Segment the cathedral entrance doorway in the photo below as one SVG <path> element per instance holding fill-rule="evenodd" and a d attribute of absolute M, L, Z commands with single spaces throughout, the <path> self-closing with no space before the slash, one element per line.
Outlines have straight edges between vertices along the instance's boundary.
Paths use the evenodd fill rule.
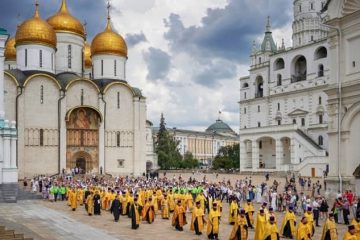
<path fill-rule="evenodd" d="M 99 171 L 99 128 L 101 121 L 101 116 L 99 112 L 95 109 L 91 107 L 85 107 L 81 106 L 83 107 L 74 108 L 68 111 L 66 118 L 67 128 L 67 169 L 71 170 L 76 167 L 80 168 L 82 173 L 90 173 Z"/>

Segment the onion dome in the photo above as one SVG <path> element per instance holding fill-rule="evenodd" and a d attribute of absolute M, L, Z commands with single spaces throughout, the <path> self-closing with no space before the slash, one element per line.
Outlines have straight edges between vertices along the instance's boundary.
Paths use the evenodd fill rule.
<path fill-rule="evenodd" d="M 47 21 L 53 28 L 56 32 L 67 32 L 76 34 L 80 36 L 85 39 L 85 31 L 84 27 L 80 21 L 71 15 L 69 11 L 68 10 L 66 0 L 62 0 L 62 2 L 61 6 L 59 10 L 55 15 L 48 18 Z"/>
<path fill-rule="evenodd" d="M 127 57 L 127 46 L 125 41 L 122 36 L 112 30 L 110 19 L 109 15 L 107 21 L 107 25 L 104 31 L 96 35 L 92 42 L 91 47 L 91 52 L 92 56 L 93 56 L 97 54 L 106 54 L 117 55 L 125 57 Z"/>
<path fill-rule="evenodd" d="M 16 40 L 15 42 L 15 37 L 11 37 L 13 38 L 9 38 L 6 43 L 5 48 L 4 57 L 5 55 L 5 61 L 12 61 L 16 60 L 16 50 L 15 46 Z"/>
<path fill-rule="evenodd" d="M 18 27 L 15 38 L 16 40 L 16 45 L 29 44 L 39 44 L 48 46 L 54 48 L 56 48 L 57 41 L 55 32 L 53 28 L 47 22 L 40 18 L 38 7 L 40 5 L 36 2 L 35 7 L 36 5 L 34 16 L 31 18 L 25 21 Z"/>
<path fill-rule="evenodd" d="M 91 47 L 89 43 L 85 42 L 84 47 L 84 60 L 85 68 L 90 68 L 92 67 L 91 52 Z"/>

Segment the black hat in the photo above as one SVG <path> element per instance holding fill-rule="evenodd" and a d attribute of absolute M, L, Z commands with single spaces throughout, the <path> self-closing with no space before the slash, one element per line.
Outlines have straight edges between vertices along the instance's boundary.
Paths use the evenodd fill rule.
<path fill-rule="evenodd" d="M 263 204 L 261 205 L 266 206 L 267 204 L 267 202 L 263 202 Z"/>
<path fill-rule="evenodd" d="M 213 205 L 212 203 L 213 207 L 217 207 L 217 203 L 213 203 Z"/>
<path fill-rule="evenodd" d="M 260 209 L 260 213 L 264 213 L 264 209 Z"/>
<path fill-rule="evenodd" d="M 307 207 L 307 211 L 312 211 L 312 207 Z"/>
<path fill-rule="evenodd" d="M 240 214 L 244 215 L 246 213 L 244 209 L 240 209 Z"/>
<path fill-rule="evenodd" d="M 201 202 L 199 201 L 197 201 L 196 204 L 197 205 L 201 204 Z"/>
<path fill-rule="evenodd" d="M 275 217 L 274 216 L 270 216 L 269 220 L 271 221 L 275 221 Z"/>
<path fill-rule="evenodd" d="M 269 211 L 274 211 L 273 207 L 269 207 Z"/>
<path fill-rule="evenodd" d="M 251 199 L 247 199 L 247 202 L 251 202 Z"/>
<path fill-rule="evenodd" d="M 329 217 L 334 217 L 334 213 L 330 212 L 332 213 L 329 213 Z"/>
<path fill-rule="evenodd" d="M 289 209 L 291 211 L 294 209 L 293 206 L 289 206 L 288 210 Z"/>
<path fill-rule="evenodd" d="M 354 230 L 355 228 L 355 226 L 353 225 L 349 225 L 348 228 L 349 232 L 350 230 Z"/>

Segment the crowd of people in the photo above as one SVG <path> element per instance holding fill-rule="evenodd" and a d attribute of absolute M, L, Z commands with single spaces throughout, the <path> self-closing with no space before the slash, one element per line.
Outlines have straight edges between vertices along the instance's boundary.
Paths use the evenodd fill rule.
<path fill-rule="evenodd" d="M 200 181 L 194 178 L 184 179 L 180 176 L 171 178 L 164 177 L 160 178 L 154 178 L 140 177 L 136 178 L 124 177 L 110 178 L 80 175 L 75 177 L 70 175 L 69 176 L 53 177 L 37 176 L 31 180 L 31 191 L 42 193 L 43 198 L 54 202 L 59 201 L 66 201 L 72 211 L 77 211 L 81 205 L 89 216 L 110 212 L 113 216 L 115 223 L 119 221 L 121 215 L 130 220 L 132 229 L 138 229 L 141 223 L 154 224 L 158 215 L 163 219 L 169 219 L 173 227 L 178 231 L 182 231 L 189 220 L 190 229 L 197 235 L 206 234 L 209 239 L 219 239 L 220 221 L 226 221 L 233 226 L 231 232 L 227 233 L 230 240 L 240 240 L 249 239 L 249 231 L 255 231 L 255 240 L 273 240 L 282 237 L 299 240 L 313 239 L 316 227 L 319 227 L 319 219 L 325 219 L 321 240 L 328 240 L 341 239 L 337 232 L 337 224 L 348 224 L 348 230 L 342 238 L 347 240 L 360 239 L 360 202 L 354 194 L 350 191 L 339 193 L 331 208 L 326 199 L 320 195 L 320 190 L 315 194 L 306 194 L 304 182 L 310 185 L 308 192 L 312 186 L 321 189 L 319 182 L 311 184 L 310 179 L 305 180 L 299 177 L 300 192 L 296 186 L 295 177 L 286 178 L 285 183 L 280 183 L 275 180 L 269 185 L 270 179 L 268 175 L 263 182 L 255 187 L 250 176 L 232 183 L 224 179 L 211 182 L 206 179 L 206 174 Z M 283 222 L 278 222 L 275 212 L 284 212 Z M 224 216 L 223 208 L 224 204 L 228 204 L 229 208 L 228 216 Z M 260 203 L 260 208 L 255 210 L 254 203 Z M 186 218 L 186 213 L 191 213 L 191 219 Z M 350 214 L 353 218 L 350 225 Z M 227 234 L 222 232 L 222 236 Z"/>

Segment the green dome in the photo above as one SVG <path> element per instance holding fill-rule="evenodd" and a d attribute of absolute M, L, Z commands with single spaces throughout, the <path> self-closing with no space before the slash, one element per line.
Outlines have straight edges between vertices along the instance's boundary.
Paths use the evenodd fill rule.
<path fill-rule="evenodd" d="M 206 132 L 212 132 L 216 131 L 218 133 L 234 133 L 234 131 L 225 123 L 221 120 L 219 118 L 216 122 L 209 126 L 206 130 Z"/>

